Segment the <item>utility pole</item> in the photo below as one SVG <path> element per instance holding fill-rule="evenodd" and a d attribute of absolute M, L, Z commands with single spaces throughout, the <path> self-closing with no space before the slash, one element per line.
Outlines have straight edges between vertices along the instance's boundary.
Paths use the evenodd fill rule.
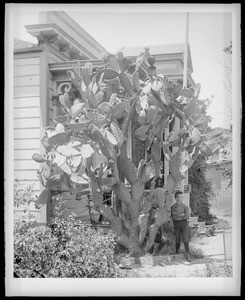
<path fill-rule="evenodd" d="M 183 78 L 183 88 L 187 88 L 188 82 L 188 53 L 189 48 L 188 44 L 189 34 L 189 14 L 187 11 L 186 16 L 186 20 L 185 39 L 184 55 L 184 59 Z M 187 170 L 185 179 L 181 180 L 181 191 L 184 192 L 184 186 L 187 185 L 188 185 L 188 172 Z M 182 153 L 182 164 L 186 156 L 186 151 L 185 151 L 183 152 Z M 186 99 L 184 99 L 184 103 L 186 103 Z M 188 206 L 189 204 L 189 196 L 188 198 Z"/>
<path fill-rule="evenodd" d="M 186 13 L 186 25 L 185 36 L 185 40 L 184 57 L 184 62 L 183 79 L 183 88 L 187 88 L 188 69 L 188 45 L 189 29 L 189 13 Z"/>

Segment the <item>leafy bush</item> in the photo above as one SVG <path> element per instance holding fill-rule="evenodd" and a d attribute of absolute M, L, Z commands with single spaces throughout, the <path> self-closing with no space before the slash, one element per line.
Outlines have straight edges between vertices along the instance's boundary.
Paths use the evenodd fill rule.
<path fill-rule="evenodd" d="M 226 220 L 221 218 L 217 218 L 217 221 L 214 225 L 216 230 L 218 230 L 227 229 L 231 227 L 230 223 Z"/>
<path fill-rule="evenodd" d="M 30 184 L 21 182 L 17 179 L 15 179 L 14 182 L 14 191 L 13 189 L 14 195 L 14 207 L 18 209 L 21 209 L 17 212 L 15 211 L 14 217 L 14 221 L 21 220 L 25 219 L 29 221 L 37 221 L 37 213 L 35 213 L 31 212 L 31 202 L 35 202 L 37 200 L 37 196 L 35 195 L 34 184 Z"/>
<path fill-rule="evenodd" d="M 215 231 L 216 230 L 220 230 L 227 229 L 231 228 L 231 225 L 229 221 L 225 219 L 216 217 L 214 214 L 212 220 L 210 220 L 207 222 L 206 223 L 207 226 L 212 226 L 210 225 L 214 226 Z"/>
<path fill-rule="evenodd" d="M 52 236 L 51 229 L 46 227 L 36 227 L 34 222 L 29 222 L 25 220 L 15 222 L 14 233 L 14 273 L 16 277 L 50 277 L 49 274 L 54 266 L 55 262 L 54 259 L 57 255 L 58 250 L 56 247 L 57 242 L 55 237 Z"/>
<path fill-rule="evenodd" d="M 36 200 L 37 197 L 34 194 L 34 186 L 29 184 L 25 184 L 21 183 L 18 179 L 15 179 L 14 182 L 14 206 L 16 207 L 20 207 L 24 205 L 24 206 L 28 207 L 30 204 L 30 202 Z"/>
<path fill-rule="evenodd" d="M 90 224 L 82 222 L 75 218 L 75 214 L 71 214 L 67 219 L 62 218 L 60 210 L 62 204 L 60 200 L 60 204 L 56 209 L 60 211 L 47 227 L 37 227 L 34 222 L 22 221 L 16 222 L 14 230 L 14 272 L 17 277 L 85 277 L 89 278 L 96 277 L 120 277 L 119 268 L 115 262 L 114 251 L 116 242 L 113 234 L 111 233 L 104 235 L 102 231 L 93 229 Z"/>

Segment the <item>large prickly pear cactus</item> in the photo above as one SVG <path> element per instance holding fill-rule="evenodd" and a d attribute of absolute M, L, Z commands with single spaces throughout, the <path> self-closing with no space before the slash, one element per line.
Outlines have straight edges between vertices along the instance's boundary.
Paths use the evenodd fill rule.
<path fill-rule="evenodd" d="M 96 70 L 91 63 L 86 63 L 83 67 L 75 66 L 67 72 L 72 88 L 70 92 L 58 96 L 64 113 L 53 120 L 53 125 L 46 128 L 45 136 L 41 140 L 46 152 L 44 155 L 35 153 L 32 158 L 43 166 L 38 176 L 45 187 L 37 202 L 37 206 L 41 207 L 51 199 L 51 190 L 60 190 L 63 184 L 74 194 L 82 193 L 89 189 L 94 206 L 104 218 L 108 220 L 120 243 L 133 252 L 148 251 L 152 246 L 159 227 L 170 218 L 170 207 L 174 190 L 193 163 L 199 152 L 208 156 L 217 148 L 222 129 L 216 128 L 202 135 L 198 129 L 204 118 L 194 119 L 200 84 L 190 89 L 183 89 L 181 85 L 170 80 L 165 76 L 158 74 L 154 65 L 155 60 L 146 48 L 145 53 L 140 53 L 134 64 L 120 52 L 115 56 L 110 54 L 104 58 L 104 66 Z M 145 157 L 136 166 L 129 157 L 127 152 L 128 134 L 131 121 L 136 117 L 138 124 L 134 134 L 136 138 L 145 142 Z M 167 180 L 167 186 L 163 188 L 154 188 L 154 180 L 151 184 L 150 194 L 145 194 L 145 184 L 161 175 L 161 161 L 162 153 L 169 162 L 170 170 Z M 115 195 L 115 202 L 120 203 L 116 211 L 104 203 L 103 197 L 104 186 L 111 190 Z M 180 129 L 171 131 L 168 136 L 164 136 L 164 130 L 175 117 L 180 118 Z M 106 158 L 103 163 L 95 166 L 92 162 L 92 156 L 96 152 Z M 148 216 L 153 205 L 158 207 L 155 217 L 155 222 L 149 225 Z M 183 151 L 188 154 L 184 160 L 180 159 Z M 171 150 L 172 146 L 177 149 L 174 154 Z M 183 104 L 183 96 L 187 100 Z"/>

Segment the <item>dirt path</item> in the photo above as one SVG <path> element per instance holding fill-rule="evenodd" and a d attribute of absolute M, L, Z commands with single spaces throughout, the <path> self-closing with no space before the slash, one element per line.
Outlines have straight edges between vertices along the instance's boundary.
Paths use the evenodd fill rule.
<path fill-rule="evenodd" d="M 224 230 L 216 231 L 215 236 L 206 237 L 208 236 L 203 237 L 203 245 L 199 245 L 205 253 L 207 257 L 215 259 L 223 259 L 225 258 L 224 253 L 224 241 L 225 245 L 227 262 L 232 260 L 232 231 L 233 230 L 229 229 L 228 230 Z M 224 239 L 225 236 L 225 240 Z"/>
<path fill-rule="evenodd" d="M 148 266 L 143 266 L 139 264 L 134 266 L 132 270 L 127 273 L 133 277 L 135 276 L 144 277 L 153 277 L 157 278 L 162 277 L 200 277 L 205 276 L 206 268 L 206 263 L 212 262 L 215 263 L 224 263 L 224 250 L 223 235 L 225 236 L 226 256 L 226 261 L 228 265 L 232 265 L 232 229 L 224 230 L 217 231 L 215 235 L 210 237 L 204 236 L 196 241 L 189 243 L 197 248 L 201 248 L 205 254 L 205 258 L 196 259 L 192 259 L 192 261 L 188 262 L 184 259 L 180 259 L 175 261 L 167 262 L 161 262 L 156 265 Z"/>

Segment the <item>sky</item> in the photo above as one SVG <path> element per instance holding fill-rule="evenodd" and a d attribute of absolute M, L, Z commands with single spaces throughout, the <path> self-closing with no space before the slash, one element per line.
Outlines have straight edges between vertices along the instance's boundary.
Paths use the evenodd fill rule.
<path fill-rule="evenodd" d="M 190 6 L 186 4 L 182 10 L 180 6 L 170 6 L 162 4 L 122 5 L 117 4 L 111 5 L 73 5 L 75 4 L 62 7 L 58 5 L 50 7 L 51 10 L 63 10 L 107 50 L 113 52 L 123 47 L 138 46 L 147 46 L 164 44 L 181 43 L 185 43 L 186 25 L 186 12 L 189 11 L 189 23 L 188 40 L 190 47 L 193 70 L 192 77 L 196 83 L 201 83 L 201 91 L 199 96 L 202 100 L 206 98 L 213 99 L 208 111 L 212 118 L 211 126 L 228 128 L 232 118 L 231 112 L 232 104 L 232 98 L 224 84 L 225 78 L 225 66 L 229 66 L 232 58 L 222 50 L 229 45 L 232 38 L 232 11 L 229 6 L 222 5 L 210 6 Z M 24 25 L 39 23 L 38 16 L 38 10 L 47 10 L 47 6 L 29 5 L 24 5 L 20 6 L 16 5 L 14 12 L 14 18 L 13 33 L 14 37 L 35 43 L 37 43 L 36 39 L 26 32 Z"/>

